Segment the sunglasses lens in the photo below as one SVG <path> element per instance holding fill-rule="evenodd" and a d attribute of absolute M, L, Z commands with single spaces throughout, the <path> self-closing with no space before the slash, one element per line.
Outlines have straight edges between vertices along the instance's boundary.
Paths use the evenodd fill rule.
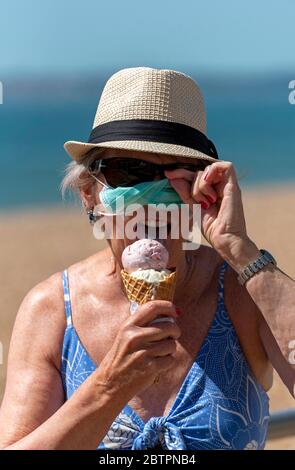
<path fill-rule="evenodd" d="M 137 159 L 123 158 L 112 158 L 100 161 L 100 170 L 109 185 L 115 188 L 119 186 L 123 187 L 132 186 L 145 182 L 149 182 L 157 179 L 161 179 L 165 178 L 165 170 L 186 169 L 189 171 L 203 170 L 207 165 L 200 161 L 196 164 L 188 164 L 174 163 L 163 165 L 161 165 L 146 161 Z"/>
<path fill-rule="evenodd" d="M 131 159 L 125 159 L 113 158 L 115 159 L 104 160 L 101 166 L 101 171 L 105 178 L 108 184 L 114 187 L 123 186 L 121 187 L 132 186 L 144 182 L 153 181 L 159 170 L 158 165 L 146 161 Z"/>

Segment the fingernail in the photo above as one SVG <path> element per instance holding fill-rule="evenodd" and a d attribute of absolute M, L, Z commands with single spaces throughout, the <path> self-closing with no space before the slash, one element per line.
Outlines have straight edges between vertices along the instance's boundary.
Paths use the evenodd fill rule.
<path fill-rule="evenodd" d="M 207 170 L 204 174 L 204 180 L 207 181 L 209 171 Z"/>
<path fill-rule="evenodd" d="M 215 201 L 211 196 L 207 195 L 207 197 L 211 203 L 212 204 L 216 203 L 215 202 Z"/>
<path fill-rule="evenodd" d="M 183 312 L 182 311 L 179 307 L 175 307 L 177 308 L 174 310 L 176 310 L 176 314 L 179 316 L 182 315 Z"/>
<path fill-rule="evenodd" d="M 200 202 L 202 209 L 204 209 L 205 210 L 209 208 L 209 205 L 203 201 Z"/>

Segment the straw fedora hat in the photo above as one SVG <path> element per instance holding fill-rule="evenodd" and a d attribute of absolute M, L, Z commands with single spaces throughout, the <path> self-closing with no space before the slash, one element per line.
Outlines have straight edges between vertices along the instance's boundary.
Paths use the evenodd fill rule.
<path fill-rule="evenodd" d="M 95 147 L 132 150 L 143 152 L 151 152 L 175 156 L 190 157 L 214 162 L 218 157 L 214 144 L 206 136 L 206 118 L 202 94 L 196 82 L 190 77 L 178 71 L 145 67 L 123 69 L 112 75 L 106 83 L 99 102 L 92 129 L 88 142 L 68 141 L 64 144 L 64 148 L 75 161 L 82 162 L 87 152 Z"/>

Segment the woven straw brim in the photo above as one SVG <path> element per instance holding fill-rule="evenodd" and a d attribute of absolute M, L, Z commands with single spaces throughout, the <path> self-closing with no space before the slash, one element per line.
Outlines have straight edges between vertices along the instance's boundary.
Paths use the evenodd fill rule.
<path fill-rule="evenodd" d="M 141 305 L 151 300 L 167 300 L 172 301 L 174 296 L 175 289 L 176 283 L 176 272 L 172 272 L 171 274 L 167 276 L 165 280 L 159 282 L 159 284 L 150 283 L 144 280 L 134 278 L 127 272 L 123 269 L 121 271 L 121 275 L 122 279 L 126 292 L 129 301 L 134 301 Z"/>
<path fill-rule="evenodd" d="M 64 148 L 73 159 L 79 163 L 81 163 L 85 157 L 87 152 L 94 148 L 118 149 L 133 150 L 141 152 L 157 153 L 167 155 L 192 158 L 193 159 L 197 159 L 206 160 L 210 162 L 216 162 L 218 160 L 207 155 L 197 150 L 192 149 L 188 147 L 178 145 L 154 142 L 146 141 L 129 141 L 126 140 L 122 141 L 113 141 L 96 144 L 92 144 L 75 141 L 69 141 L 64 144 Z"/>

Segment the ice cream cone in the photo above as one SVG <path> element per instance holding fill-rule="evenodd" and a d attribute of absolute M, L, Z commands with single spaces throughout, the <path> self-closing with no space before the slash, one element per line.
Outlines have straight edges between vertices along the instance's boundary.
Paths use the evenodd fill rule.
<path fill-rule="evenodd" d="M 121 273 L 122 279 L 126 292 L 128 298 L 130 302 L 135 302 L 141 305 L 151 300 L 167 300 L 172 301 L 174 294 L 176 282 L 176 272 L 172 272 L 163 280 L 156 283 L 147 282 L 146 280 L 138 279 L 134 277 L 129 273 L 122 268 Z"/>

